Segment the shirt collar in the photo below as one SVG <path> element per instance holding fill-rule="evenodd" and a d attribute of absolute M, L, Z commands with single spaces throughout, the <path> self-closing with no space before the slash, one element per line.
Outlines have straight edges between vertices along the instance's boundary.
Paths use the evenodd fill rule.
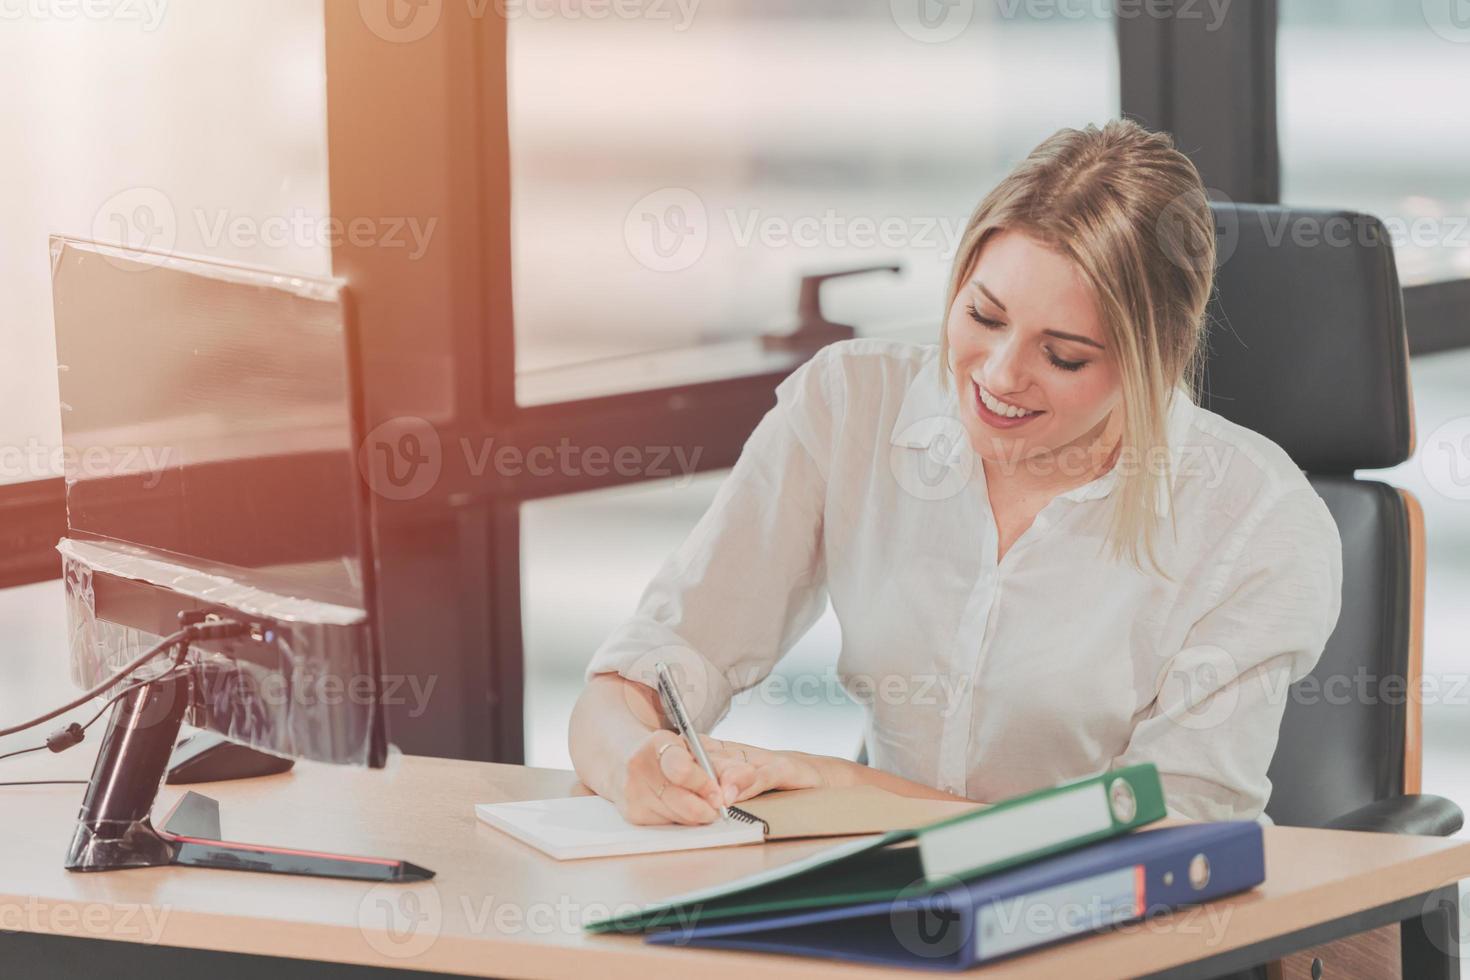
<path fill-rule="evenodd" d="M 922 368 L 908 385 L 890 436 L 890 445 L 928 450 L 936 461 L 952 465 L 973 451 L 960 418 L 957 392 L 953 383 L 940 387 L 936 360 L 926 360 Z M 1180 466 L 1180 449 L 1189 431 L 1196 409 L 1186 390 L 1181 387 L 1175 389 L 1168 405 L 1165 432 L 1170 481 L 1159 480 L 1156 485 L 1158 514 L 1166 518 L 1170 515 L 1172 486 L 1177 483 Z M 1103 498 L 1113 491 L 1120 478 L 1115 466 L 1100 477 L 1059 495 L 1064 499 L 1082 501 Z"/>
<path fill-rule="evenodd" d="M 1178 480 L 1181 448 L 1192 424 L 1196 407 L 1184 387 L 1175 387 L 1166 410 L 1165 439 L 1165 454 L 1169 467 L 1166 479 L 1155 481 L 1156 511 L 1161 518 L 1170 518 L 1172 505 L 1172 491 Z M 1115 465 L 1102 476 L 1060 495 L 1064 499 L 1083 501 L 1102 498 L 1111 493 L 1121 478 Z"/>
<path fill-rule="evenodd" d="M 890 436 L 890 445 L 921 449 L 928 449 L 935 458 L 948 463 L 957 462 L 966 452 L 970 452 L 969 440 L 961 421 L 957 395 L 953 383 L 940 387 L 937 360 L 924 361 L 921 369 L 908 385 Z"/>

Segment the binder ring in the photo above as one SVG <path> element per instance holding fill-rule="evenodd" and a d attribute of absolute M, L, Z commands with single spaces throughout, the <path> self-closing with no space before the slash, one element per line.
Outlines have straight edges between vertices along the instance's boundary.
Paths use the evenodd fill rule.
<path fill-rule="evenodd" d="M 1113 816 L 1121 823 L 1131 822 L 1137 814 L 1137 802 L 1131 785 L 1123 779 L 1119 778 L 1112 783 L 1109 789 L 1109 802 Z"/>

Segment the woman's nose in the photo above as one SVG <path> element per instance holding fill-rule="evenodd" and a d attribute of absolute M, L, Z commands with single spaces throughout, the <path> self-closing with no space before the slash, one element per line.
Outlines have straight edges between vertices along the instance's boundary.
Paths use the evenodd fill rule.
<path fill-rule="evenodd" d="M 1026 386 L 1024 370 L 1019 346 L 1012 335 L 992 349 L 986 360 L 983 383 L 992 393 L 1002 396 L 1018 392 Z"/>

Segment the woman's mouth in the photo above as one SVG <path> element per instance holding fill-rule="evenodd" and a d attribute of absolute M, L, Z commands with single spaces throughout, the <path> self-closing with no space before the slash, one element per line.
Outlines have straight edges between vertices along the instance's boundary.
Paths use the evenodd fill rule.
<path fill-rule="evenodd" d="M 976 382 L 972 382 L 976 412 L 985 424 L 998 429 L 1012 429 L 1022 425 L 1046 413 L 1038 410 L 1027 410 L 1007 403 L 997 398 Z"/>

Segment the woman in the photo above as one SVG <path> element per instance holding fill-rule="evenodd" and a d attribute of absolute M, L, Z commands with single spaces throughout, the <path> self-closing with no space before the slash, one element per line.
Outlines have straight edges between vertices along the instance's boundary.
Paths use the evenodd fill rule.
<path fill-rule="evenodd" d="M 909 795 L 987 802 L 1133 763 L 1157 765 L 1171 815 L 1192 819 L 1261 819 L 1271 786 L 1267 777 L 1289 685 L 1312 670 L 1340 611 L 1341 547 L 1333 519 L 1301 473 L 1276 444 L 1195 405 L 1191 395 L 1215 261 L 1213 220 L 1197 170 L 1167 136 L 1118 120 L 1050 136 L 984 199 L 971 217 L 955 259 L 938 346 L 861 339 L 829 345 L 784 381 L 709 510 L 647 588 L 637 611 L 593 656 L 568 732 L 578 776 L 635 823 L 713 821 L 718 806 L 774 789 L 869 783 Z M 837 672 L 848 692 L 869 706 L 869 764 L 704 738 L 719 782 L 710 781 L 660 713 L 652 665 L 671 662 L 698 730 L 708 733 L 736 693 L 758 683 L 823 610 L 829 595 L 844 636 Z"/>

